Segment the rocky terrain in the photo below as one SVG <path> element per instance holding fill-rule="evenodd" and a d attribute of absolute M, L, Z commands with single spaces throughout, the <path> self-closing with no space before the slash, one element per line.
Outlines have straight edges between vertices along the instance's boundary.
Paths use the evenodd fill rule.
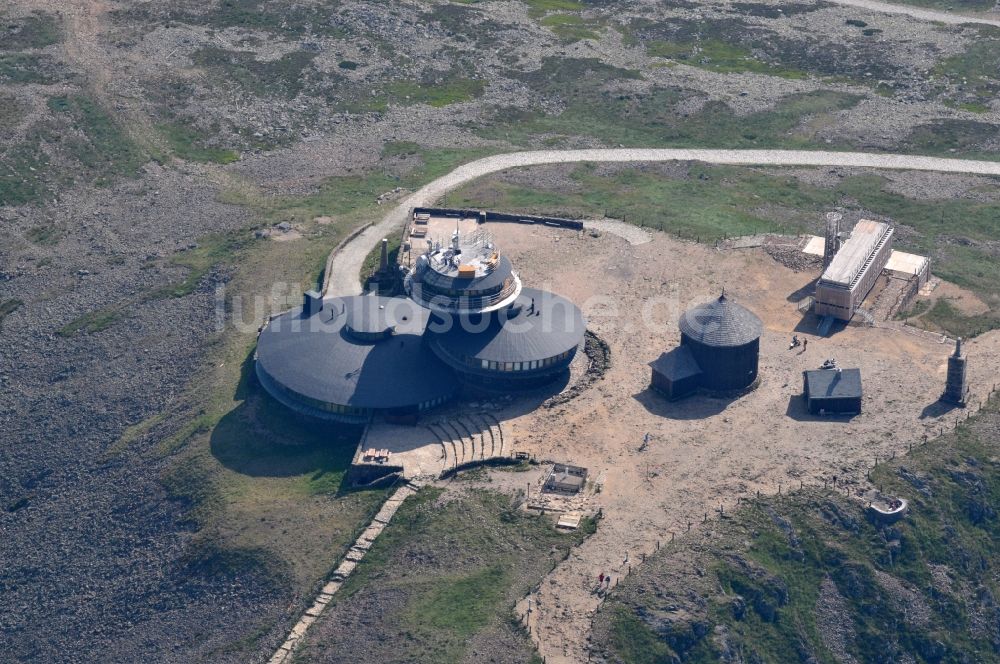
<path fill-rule="evenodd" d="M 622 584 L 594 621 L 594 661 L 635 662 L 672 661 L 709 662 L 901 662 L 994 661 L 1000 649 L 996 555 L 990 543 L 997 537 L 996 501 L 998 484 L 996 445 L 998 419 L 995 402 L 988 412 L 966 423 L 958 431 L 919 448 L 904 459 L 879 467 L 872 480 L 888 494 L 906 496 L 911 502 L 910 514 L 898 524 L 877 524 L 866 515 L 864 505 L 831 488 L 816 487 L 787 496 L 756 502 L 734 512 L 683 543 L 665 548 Z"/>

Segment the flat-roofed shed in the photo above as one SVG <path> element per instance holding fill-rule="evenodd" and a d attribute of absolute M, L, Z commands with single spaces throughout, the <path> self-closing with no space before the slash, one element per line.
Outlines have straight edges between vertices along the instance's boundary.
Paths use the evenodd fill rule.
<path fill-rule="evenodd" d="M 810 414 L 857 414 L 861 413 L 862 385 L 860 369 L 853 368 L 843 369 L 821 369 L 804 371 L 804 396 Z"/>

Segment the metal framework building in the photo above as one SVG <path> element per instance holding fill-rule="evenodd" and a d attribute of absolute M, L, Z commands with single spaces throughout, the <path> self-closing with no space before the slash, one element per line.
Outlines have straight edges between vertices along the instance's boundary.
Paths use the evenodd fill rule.
<path fill-rule="evenodd" d="M 842 246 L 821 276 L 815 290 L 815 313 L 820 316 L 830 316 L 842 320 L 850 320 L 873 287 L 891 255 L 894 230 L 889 224 L 868 220 L 860 220 L 853 230 L 850 237 Z"/>

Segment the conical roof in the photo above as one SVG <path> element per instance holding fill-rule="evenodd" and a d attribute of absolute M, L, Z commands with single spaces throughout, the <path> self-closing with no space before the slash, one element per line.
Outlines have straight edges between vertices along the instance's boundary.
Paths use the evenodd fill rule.
<path fill-rule="evenodd" d="M 724 292 L 717 299 L 694 307 L 683 314 L 679 322 L 680 331 L 689 338 L 705 345 L 716 347 L 728 347 L 741 346 L 756 340 L 761 336 L 763 328 L 761 320 L 751 311 L 729 299 Z"/>

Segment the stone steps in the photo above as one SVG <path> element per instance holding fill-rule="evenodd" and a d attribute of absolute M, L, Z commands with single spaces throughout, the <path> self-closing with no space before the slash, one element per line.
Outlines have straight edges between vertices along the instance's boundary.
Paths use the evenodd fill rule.
<path fill-rule="evenodd" d="M 405 500 L 416 493 L 425 483 L 421 480 L 412 480 L 397 489 L 383 505 L 372 521 L 356 540 L 310 605 L 292 628 L 285 640 L 268 661 L 268 664 L 290 664 L 294 652 L 311 626 L 322 614 L 336 593 L 354 570 Z"/>

